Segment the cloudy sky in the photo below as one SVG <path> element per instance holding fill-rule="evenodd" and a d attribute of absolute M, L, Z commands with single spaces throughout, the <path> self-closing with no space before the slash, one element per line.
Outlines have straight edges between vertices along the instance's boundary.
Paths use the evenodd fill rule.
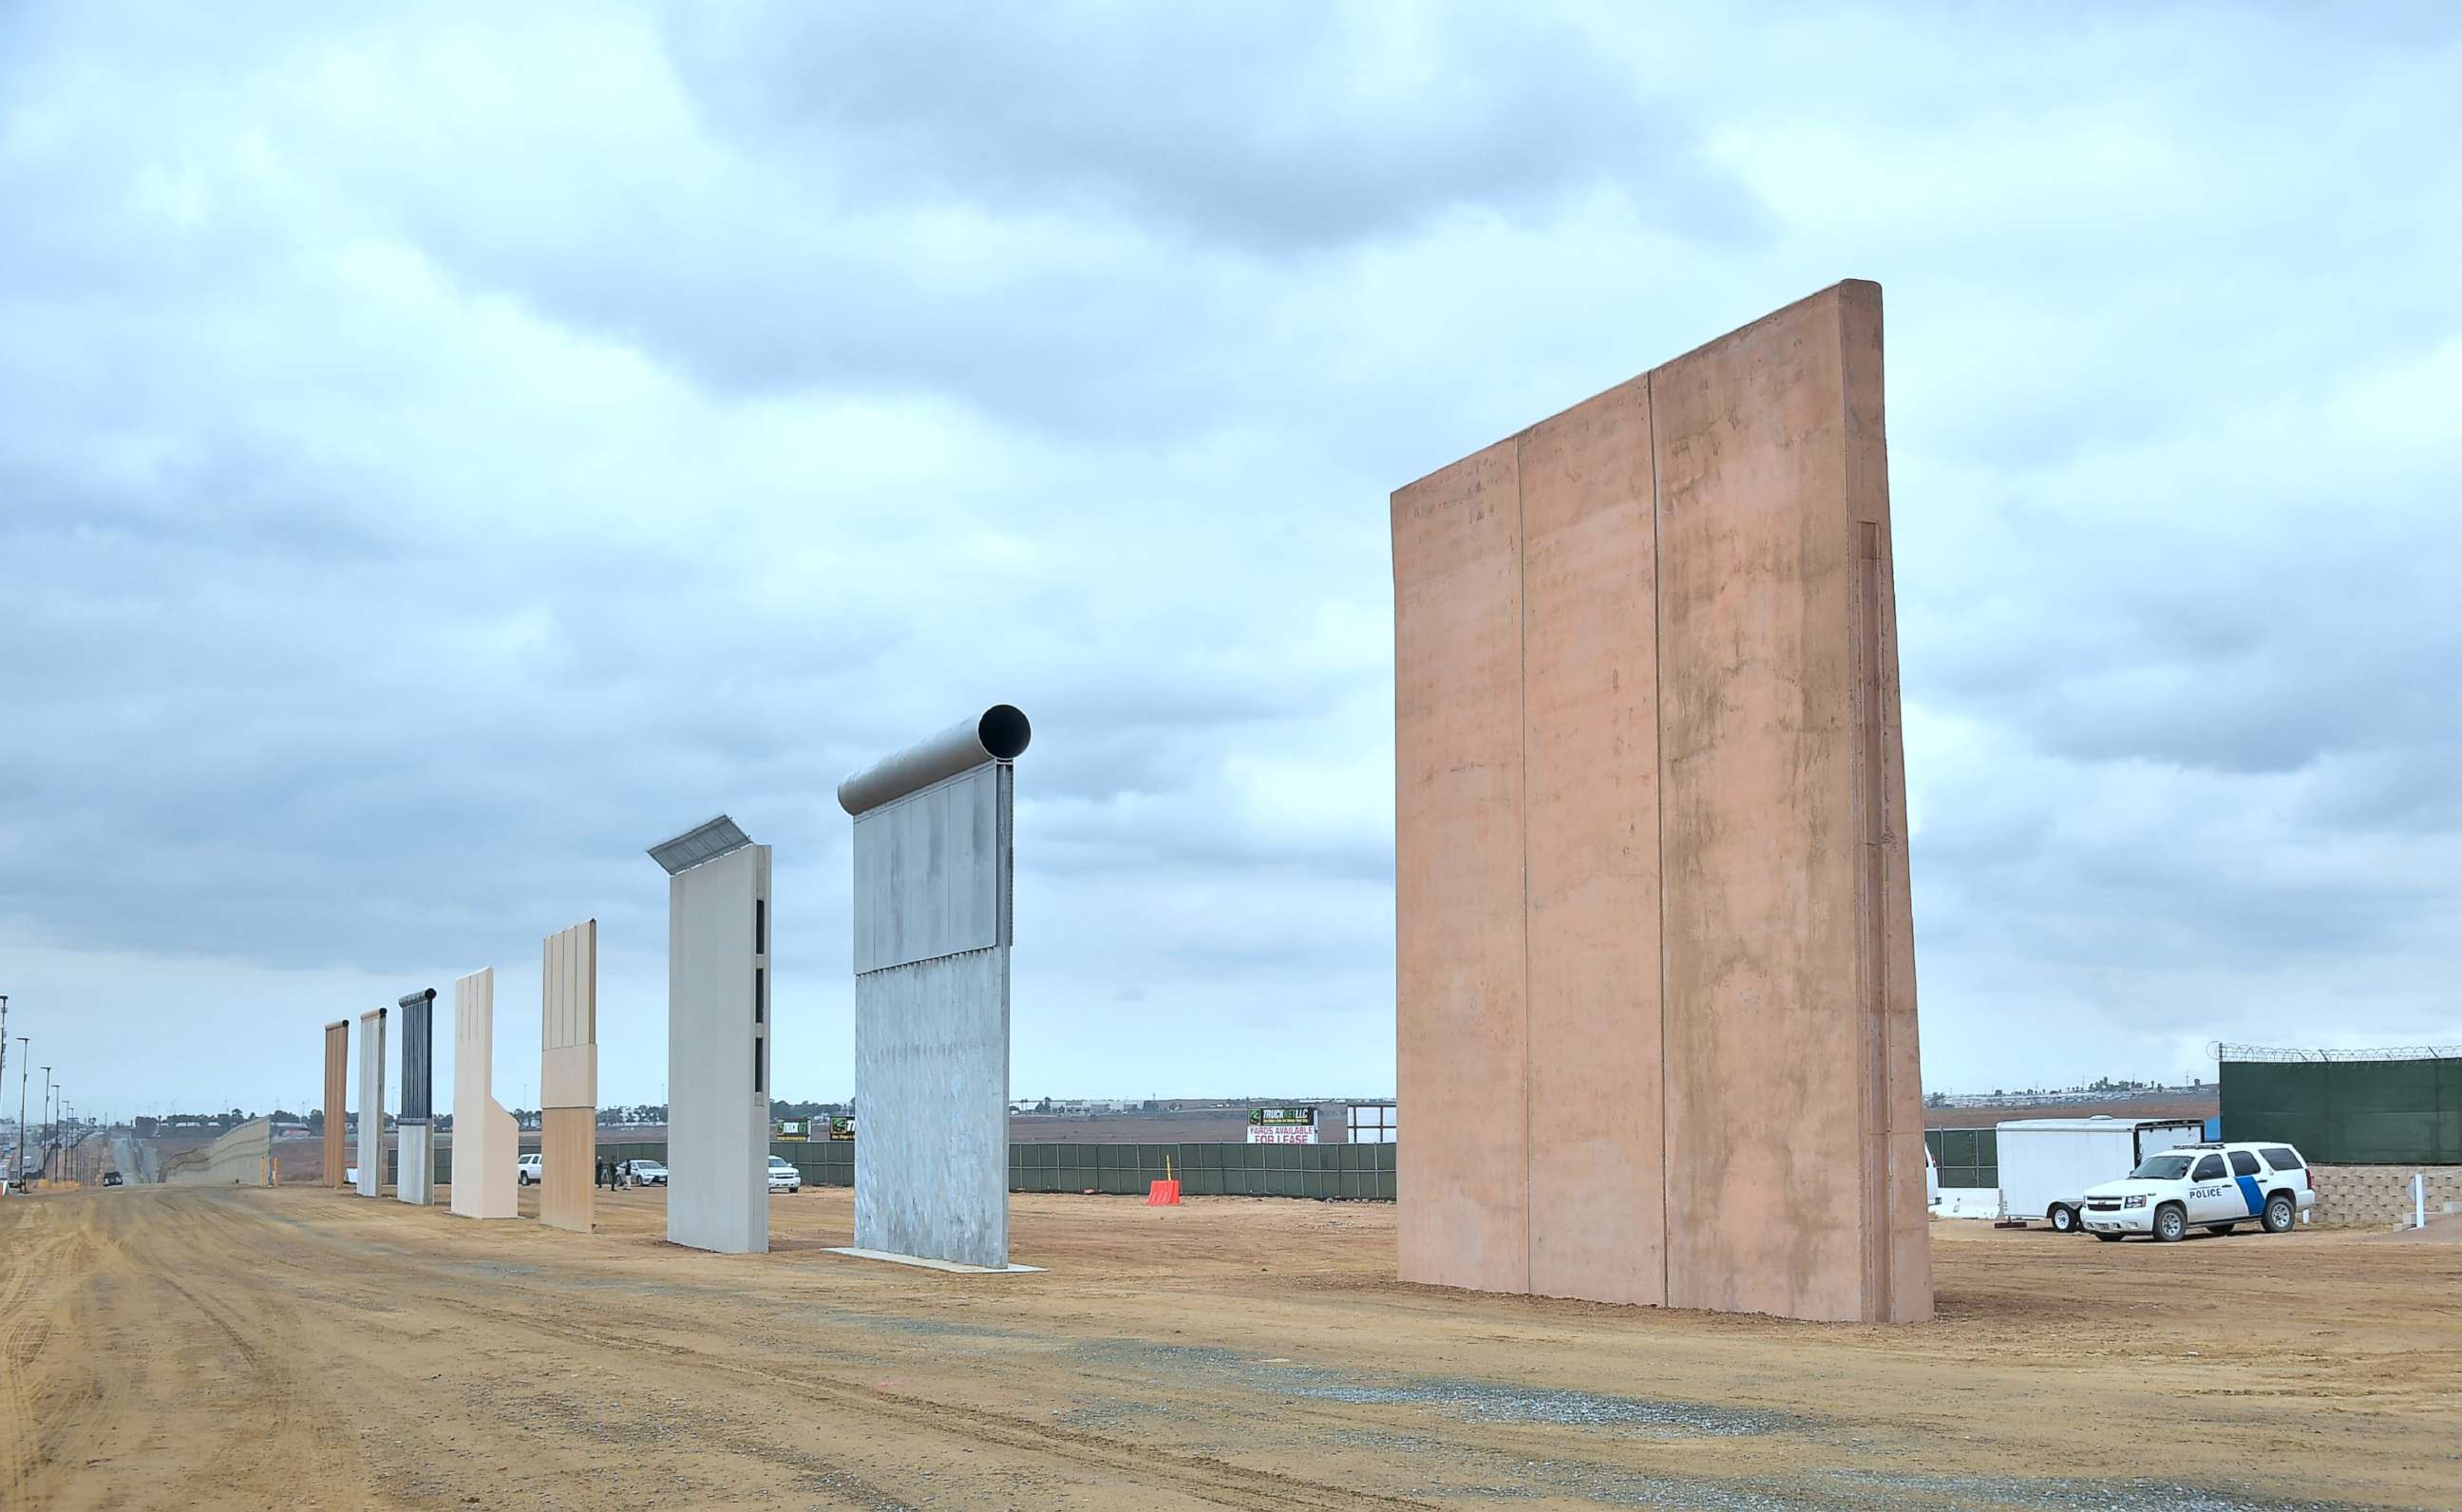
<path fill-rule="evenodd" d="M 1391 488 L 1839 277 L 1884 284 L 1926 1084 L 1943 1090 L 2202 1069 L 2205 1045 L 2462 1041 L 2462 537 L 2461 22 L 2445 7 L 2314 19 L 2298 9 L 1785 10 L 1758 21 L 1640 20 L 1633 6 L 881 6 L 0 8 L 0 992 L 87 1108 L 314 1101 L 319 1025 L 493 963 L 504 1100 L 534 1102 L 538 940 L 586 916 L 601 920 L 605 1100 L 663 1097 L 664 878 L 641 848 L 723 809 L 777 850 L 777 1088 L 810 1098 L 852 1090 L 844 770 L 996 698 L 1036 723 L 1021 780 L 1015 1091 L 1056 1095 L 1392 1090 Z"/>

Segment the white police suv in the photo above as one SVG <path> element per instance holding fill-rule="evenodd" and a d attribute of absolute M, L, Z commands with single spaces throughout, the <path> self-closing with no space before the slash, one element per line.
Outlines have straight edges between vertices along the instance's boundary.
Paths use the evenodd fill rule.
<path fill-rule="evenodd" d="M 2127 1178 L 2094 1186 L 2085 1193 L 2082 1225 L 2100 1241 L 2116 1242 L 2131 1234 L 2149 1234 L 2166 1242 L 2181 1241 L 2192 1226 L 2227 1234 L 2242 1221 L 2260 1220 L 2268 1232 L 2282 1234 L 2294 1226 L 2299 1213 L 2314 1206 L 2316 1199 L 2304 1160 L 2292 1146 L 2260 1141 L 2184 1145 L 2148 1156 Z"/>

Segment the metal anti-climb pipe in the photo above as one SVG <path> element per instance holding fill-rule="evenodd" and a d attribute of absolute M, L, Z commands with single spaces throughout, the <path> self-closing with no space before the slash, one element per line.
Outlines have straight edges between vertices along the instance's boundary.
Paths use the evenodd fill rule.
<path fill-rule="evenodd" d="M 961 722 L 937 735 L 886 757 L 846 778 L 837 788 L 838 803 L 850 815 L 859 815 L 989 761 L 1011 761 L 1025 751 L 1032 734 L 1027 717 L 1015 706 L 998 703 L 979 716 Z"/>

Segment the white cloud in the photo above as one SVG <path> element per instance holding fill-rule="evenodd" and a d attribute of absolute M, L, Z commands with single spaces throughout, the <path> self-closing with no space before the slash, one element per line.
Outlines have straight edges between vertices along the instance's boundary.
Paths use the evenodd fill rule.
<path fill-rule="evenodd" d="M 235 7 L 142 27 L 76 9 L 0 19 L 0 983 L 62 1064 L 111 1065 L 133 1102 L 295 1099 L 316 1024 L 493 961 L 508 1006 L 541 934 L 601 918 L 610 1099 L 655 1098 L 663 1069 L 660 880 L 639 848 L 723 808 L 780 848 L 780 1086 L 813 1096 L 848 1091 L 844 822 L 828 796 L 843 770 L 991 697 L 1026 706 L 1017 1076 L 1022 1092 L 1391 1088 L 1389 488 L 1817 287 L 1855 274 L 1888 286 L 1892 459 L 1929 1079 L 1941 1086 L 2169 1070 L 2205 1040 L 2451 1039 L 2462 833 L 2452 616 L 2462 292 L 2442 265 L 2462 230 L 2453 22 L 2148 13 L 1898 19 L 1843 8 L 1761 23 L 1639 21 L 1625 9 L 1312 8 L 1201 17 L 1096 5 L 956 27 L 929 7 L 297 12 Z M 244 1000 L 240 1030 L 198 1026 Z"/>

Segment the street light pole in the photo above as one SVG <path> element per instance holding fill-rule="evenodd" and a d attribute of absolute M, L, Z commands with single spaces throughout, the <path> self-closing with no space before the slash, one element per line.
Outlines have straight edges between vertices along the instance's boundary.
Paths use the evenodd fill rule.
<path fill-rule="evenodd" d="M 27 1133 L 27 1086 L 28 1076 L 26 1051 L 30 1041 L 29 1037 L 19 1035 L 20 1052 L 21 1090 L 16 1149 L 14 1156 L 15 1168 L 11 1174 L 12 1186 L 24 1179 L 24 1160 Z"/>

